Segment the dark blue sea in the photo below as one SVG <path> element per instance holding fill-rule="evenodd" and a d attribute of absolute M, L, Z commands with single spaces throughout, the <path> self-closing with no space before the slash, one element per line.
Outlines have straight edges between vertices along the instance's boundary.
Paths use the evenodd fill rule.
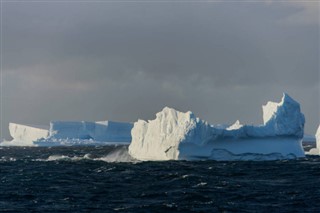
<path fill-rule="evenodd" d="M 123 212 L 320 212 L 320 157 L 310 157 L 299 160 L 258 162 L 251 161 L 243 162 L 187 161 L 152 162 L 138 162 L 131 159 L 127 154 L 127 146 L 102 146 L 100 147 L 54 147 L 50 148 L 0 147 L 0 212 Z"/>

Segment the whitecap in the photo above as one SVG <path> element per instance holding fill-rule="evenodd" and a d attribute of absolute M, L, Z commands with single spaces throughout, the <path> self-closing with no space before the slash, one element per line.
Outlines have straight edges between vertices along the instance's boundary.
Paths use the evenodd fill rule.
<path fill-rule="evenodd" d="M 15 162 L 17 159 L 13 157 L 8 157 L 4 156 L 0 158 L 0 162 Z"/>
<path fill-rule="evenodd" d="M 108 162 L 135 162 L 136 160 L 132 158 L 129 154 L 127 149 L 125 147 L 121 147 L 121 148 L 114 151 L 103 157 L 97 158 L 94 160 L 98 160 Z"/>
<path fill-rule="evenodd" d="M 200 183 L 193 186 L 193 188 L 197 188 L 202 186 L 206 186 L 208 184 L 205 182 L 200 182 Z"/>

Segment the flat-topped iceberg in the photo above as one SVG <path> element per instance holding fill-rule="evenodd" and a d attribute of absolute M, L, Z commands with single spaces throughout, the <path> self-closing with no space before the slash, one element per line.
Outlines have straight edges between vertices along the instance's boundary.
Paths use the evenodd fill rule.
<path fill-rule="evenodd" d="M 50 122 L 50 126 L 35 126 L 12 123 L 9 124 L 10 135 L 14 139 L 11 141 L 2 142 L 1 145 L 22 146 L 48 146 L 71 145 L 96 145 L 108 142 L 119 143 L 129 143 L 131 140 L 131 130 L 134 124 L 130 123 L 126 123 L 110 121 L 91 122 L 81 121 L 54 121 Z"/>
<path fill-rule="evenodd" d="M 301 142 L 304 132 L 304 127 L 305 119 L 300 110 L 300 105 L 294 100 L 286 94 L 284 94 L 280 103 L 268 102 L 263 108 L 263 118 L 264 124 L 259 126 L 245 125 L 241 125 L 239 121 L 230 126 L 214 125 L 210 125 L 205 121 L 198 118 L 190 111 L 185 113 L 166 107 L 160 112 L 156 114 L 156 119 L 149 121 L 138 120 L 131 131 L 132 141 L 129 147 L 129 154 L 133 157 L 139 160 L 182 160 L 203 159 L 226 160 L 269 160 L 305 157 Z"/>

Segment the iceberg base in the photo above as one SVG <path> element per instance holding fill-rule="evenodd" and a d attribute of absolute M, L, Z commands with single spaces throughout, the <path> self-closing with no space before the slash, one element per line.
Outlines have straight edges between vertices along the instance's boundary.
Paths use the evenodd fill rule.
<path fill-rule="evenodd" d="M 222 161 L 239 160 L 277 160 L 301 158 L 305 156 L 302 146 L 302 140 L 294 137 L 272 137 L 268 138 L 253 138 L 232 140 L 232 139 L 217 140 L 203 145 L 192 143 L 180 143 L 178 147 L 171 147 L 165 151 L 165 154 L 157 153 L 160 155 L 149 155 L 151 152 L 139 153 L 138 159 L 145 161 L 179 160 L 207 160 L 205 159 Z M 178 156 L 178 159 L 169 158 L 172 156 Z M 177 155 L 173 155 L 172 153 L 177 153 Z M 129 153 L 134 157 L 133 153 Z"/>

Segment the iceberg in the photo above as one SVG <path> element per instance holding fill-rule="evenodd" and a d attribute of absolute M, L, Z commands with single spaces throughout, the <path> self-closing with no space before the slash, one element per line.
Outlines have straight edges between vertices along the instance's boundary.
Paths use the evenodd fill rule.
<path fill-rule="evenodd" d="M 133 124 L 129 123 L 116 122 L 112 121 L 87 122 L 86 121 L 72 122 L 60 121 L 50 122 L 50 138 L 64 139 L 64 138 L 87 139 L 91 139 L 95 141 L 100 141 L 123 142 L 131 142 L 131 131 Z"/>
<path fill-rule="evenodd" d="M 305 156 L 302 144 L 302 139 L 304 132 L 304 127 L 305 119 L 300 110 L 300 105 L 288 95 L 284 93 L 282 99 L 279 103 L 269 102 L 262 107 L 263 113 L 263 125 L 254 126 L 252 125 L 241 125 L 239 121 L 230 126 L 218 125 L 211 125 L 207 122 L 198 118 L 190 111 L 184 113 L 168 107 L 166 107 L 160 112 L 156 114 L 156 119 L 147 121 L 139 120 L 135 123 L 131 131 L 132 139 L 128 149 L 129 153 L 133 158 L 144 161 L 149 160 L 153 161 L 174 160 L 210 159 L 217 160 L 262 160 L 289 159 L 303 157 Z"/>
<path fill-rule="evenodd" d="M 96 145 L 108 143 L 130 143 L 131 139 L 131 130 L 134 124 L 121 122 L 107 121 L 89 122 L 85 121 L 54 121 L 50 122 L 50 126 L 35 126 L 12 123 L 9 124 L 9 128 L 10 134 L 13 139 L 12 141 L 3 141 L 0 145 L 23 146 L 49 146 L 72 145 Z"/>
<path fill-rule="evenodd" d="M 12 141 L 4 141 L 2 145 L 7 144 L 14 144 L 18 146 L 30 146 L 34 145 L 33 142 L 43 138 L 47 138 L 49 135 L 49 128 L 50 127 L 46 126 L 27 125 L 14 123 L 9 123 L 9 130 L 10 134 L 13 139 Z"/>
<path fill-rule="evenodd" d="M 314 155 L 320 155 L 320 126 L 319 124 L 317 131 L 315 135 L 316 139 L 316 148 L 311 149 L 307 154 Z"/>

